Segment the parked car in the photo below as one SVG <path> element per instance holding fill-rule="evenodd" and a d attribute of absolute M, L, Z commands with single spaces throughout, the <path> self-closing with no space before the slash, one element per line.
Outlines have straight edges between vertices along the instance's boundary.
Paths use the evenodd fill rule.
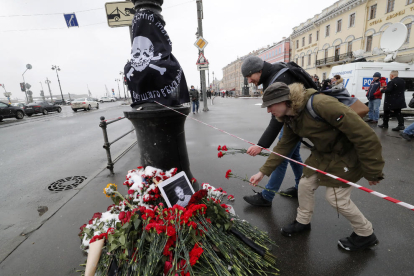
<path fill-rule="evenodd" d="M 106 102 L 115 102 L 115 99 L 111 97 L 101 97 L 100 100 L 101 103 Z"/>
<path fill-rule="evenodd" d="M 51 104 L 52 103 L 46 102 L 33 102 L 35 103 L 30 103 L 26 106 L 24 110 L 27 116 L 32 116 L 33 114 L 42 113 L 43 115 L 47 115 L 50 112 L 56 112 L 60 113 L 62 110 L 62 108 L 60 106 Z"/>
<path fill-rule="evenodd" d="M 13 106 L 10 104 L 4 102 L 0 102 L 0 122 L 3 121 L 4 118 L 10 118 L 23 119 L 25 114 L 24 114 L 23 110 L 19 107 Z"/>
<path fill-rule="evenodd" d="M 24 110 L 24 107 L 27 106 L 23 103 L 12 103 L 12 106 L 15 106 L 20 108 Z"/>
<path fill-rule="evenodd" d="M 64 100 L 55 100 L 54 103 L 56 105 L 66 105 L 66 101 Z"/>
<path fill-rule="evenodd" d="M 80 98 L 73 100 L 73 102 L 71 104 L 72 110 L 76 113 L 79 109 L 90 110 L 93 108 L 99 109 L 99 103 L 90 98 Z"/>

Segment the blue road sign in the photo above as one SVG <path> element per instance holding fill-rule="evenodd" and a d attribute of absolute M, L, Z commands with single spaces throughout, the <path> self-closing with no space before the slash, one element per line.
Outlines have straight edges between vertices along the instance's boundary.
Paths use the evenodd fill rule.
<path fill-rule="evenodd" d="M 68 28 L 73 27 L 79 27 L 79 26 L 75 13 L 71 13 L 73 14 L 64 14 L 64 17 Z"/>

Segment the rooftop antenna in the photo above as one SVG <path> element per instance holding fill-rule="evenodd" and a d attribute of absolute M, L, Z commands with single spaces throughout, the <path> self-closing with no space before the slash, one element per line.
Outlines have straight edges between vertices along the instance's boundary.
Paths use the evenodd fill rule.
<path fill-rule="evenodd" d="M 397 22 L 388 27 L 386 31 L 382 35 L 380 43 L 381 49 L 388 55 L 384 58 L 384 62 L 389 62 L 394 61 L 397 55 L 399 49 L 405 42 L 407 37 L 408 31 L 406 26 L 402 22 Z"/>

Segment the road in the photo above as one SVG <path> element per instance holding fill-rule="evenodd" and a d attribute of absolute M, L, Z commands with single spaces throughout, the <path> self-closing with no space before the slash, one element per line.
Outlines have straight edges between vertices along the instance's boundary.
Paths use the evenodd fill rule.
<path fill-rule="evenodd" d="M 24 238 L 22 234 L 27 233 L 36 228 L 73 195 L 76 191 L 54 192 L 48 190 L 48 186 L 57 180 L 75 176 L 93 177 L 95 172 L 103 168 L 106 163 L 106 154 L 103 148 L 103 137 L 99 122 L 100 116 L 104 116 L 108 119 L 123 116 L 123 110 L 129 110 L 130 106 L 121 106 L 121 102 L 100 104 L 100 109 L 96 109 L 74 113 L 69 106 L 63 106 L 61 113 L 49 113 L 49 115 L 35 115 L 31 117 L 26 116 L 23 120 L 7 119 L 0 123 L 0 160 L 2 199 L 0 203 L 0 230 L 2 234 L 0 238 L 0 261 L 9 254 Z M 109 139 L 112 140 L 131 129 L 133 125 L 126 119 L 108 126 Z M 114 144 L 112 151 L 114 157 L 136 140 L 134 132 Z"/>

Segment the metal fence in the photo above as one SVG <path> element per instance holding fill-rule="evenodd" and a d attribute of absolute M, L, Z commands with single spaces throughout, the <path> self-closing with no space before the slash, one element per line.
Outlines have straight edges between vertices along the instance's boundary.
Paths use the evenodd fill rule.
<path fill-rule="evenodd" d="M 316 66 L 320 66 L 322 65 L 329 64 L 337 62 L 342 62 L 348 59 L 352 59 L 353 57 L 352 53 L 350 52 L 351 53 L 346 53 L 329 57 L 322 59 L 317 60 L 316 62 Z"/>
<path fill-rule="evenodd" d="M 100 122 L 99 127 L 101 127 L 103 132 L 104 139 L 104 143 L 103 147 L 106 151 L 108 164 L 107 162 L 107 169 L 109 169 L 112 175 L 113 173 L 114 175 L 114 164 L 138 143 L 136 141 L 122 153 L 117 157 L 113 161 L 112 158 L 110 149 L 111 145 L 112 145 L 121 139 L 134 131 L 135 131 L 135 129 L 131 130 L 117 138 L 113 141 L 109 142 L 107 130 L 107 126 L 114 123 L 122 120 L 126 118 L 124 117 L 118 117 L 117 119 L 109 120 L 111 121 L 105 120 L 105 116 L 101 116 L 100 118 Z"/>

